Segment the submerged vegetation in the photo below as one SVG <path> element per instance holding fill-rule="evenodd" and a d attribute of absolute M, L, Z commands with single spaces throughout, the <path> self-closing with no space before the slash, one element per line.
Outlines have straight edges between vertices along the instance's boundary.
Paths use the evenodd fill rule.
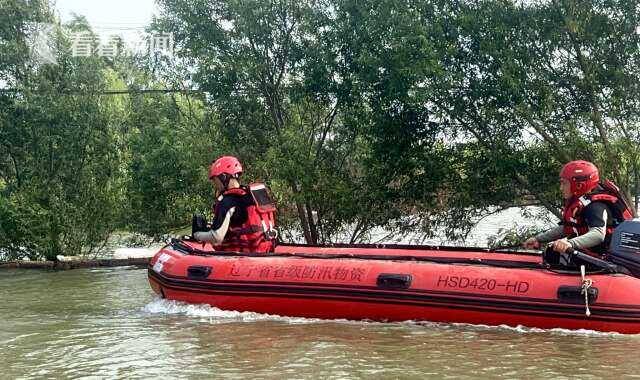
<path fill-rule="evenodd" d="M 561 163 L 573 159 L 592 160 L 638 204 L 640 176 L 640 66 L 639 1 L 567 0 L 540 1 L 342 0 L 218 0 L 214 1 L 160 0 L 161 15 L 149 28 L 174 34 L 175 54 L 171 57 L 122 54 L 114 58 L 71 56 L 65 30 L 91 27 L 80 18 L 65 26 L 53 17 L 48 1 L 4 0 L 0 5 L 0 250 L 33 259 L 95 252 L 116 229 L 157 236 L 186 227 L 192 212 L 209 212 L 213 196 L 205 172 L 210 161 L 221 154 L 236 154 L 245 164 L 247 180 L 267 181 L 279 203 L 279 220 L 289 239 L 298 230 L 307 242 L 366 241 L 372 229 L 380 226 L 390 231 L 430 233 L 440 227 L 451 237 L 463 236 L 478 218 L 502 208 L 536 204 L 558 213 L 557 172 Z M 38 62 L 29 45 L 30 30 L 41 23 L 53 24 L 55 32 L 55 62 Z"/>

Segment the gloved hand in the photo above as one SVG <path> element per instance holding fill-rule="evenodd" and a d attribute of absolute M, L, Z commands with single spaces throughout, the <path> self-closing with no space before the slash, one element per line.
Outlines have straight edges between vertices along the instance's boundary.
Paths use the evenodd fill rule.
<path fill-rule="evenodd" d="M 522 242 L 522 247 L 526 248 L 527 249 L 539 249 L 540 247 L 541 246 L 539 241 L 534 237 L 527 239 L 523 244 Z"/>
<path fill-rule="evenodd" d="M 573 247 L 569 241 L 565 238 L 561 239 L 559 239 L 552 242 L 551 245 L 553 249 L 557 252 L 561 253 L 565 253 L 569 248 L 573 248 Z"/>
<path fill-rule="evenodd" d="M 554 268 L 565 269 L 569 269 L 576 268 L 576 265 L 572 255 L 570 254 L 557 252 L 553 247 L 552 244 L 549 244 L 546 249 L 543 253 L 543 262 L 549 265 Z"/>
<path fill-rule="evenodd" d="M 196 232 L 206 231 L 209 230 L 206 220 L 201 215 L 195 214 L 194 214 L 192 218 L 192 231 L 191 235 L 194 236 Z"/>

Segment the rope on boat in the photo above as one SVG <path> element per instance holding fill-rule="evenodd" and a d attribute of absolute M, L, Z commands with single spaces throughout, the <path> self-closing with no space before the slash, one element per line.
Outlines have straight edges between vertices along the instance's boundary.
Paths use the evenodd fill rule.
<path fill-rule="evenodd" d="M 588 318 L 591 314 L 589 306 L 589 290 L 592 286 L 593 285 L 593 281 L 594 280 L 585 278 L 586 271 L 585 266 L 586 265 L 582 265 L 581 264 L 580 269 L 582 280 L 581 288 L 582 287 L 581 293 L 584 294 L 585 300 L 585 314 Z"/>

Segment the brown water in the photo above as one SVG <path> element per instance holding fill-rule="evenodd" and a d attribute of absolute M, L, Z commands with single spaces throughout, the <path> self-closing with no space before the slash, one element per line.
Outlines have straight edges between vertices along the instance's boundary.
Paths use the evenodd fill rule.
<path fill-rule="evenodd" d="M 344 321 L 323 321 L 223 311 L 203 305 L 188 305 L 157 299 L 148 286 L 145 268 L 115 268 L 56 272 L 28 271 L 0 271 L 0 378 L 215 378 L 292 378 L 301 379 L 422 378 L 609 378 L 640 377 L 640 336 L 536 329 L 417 323 L 388 324 Z"/>

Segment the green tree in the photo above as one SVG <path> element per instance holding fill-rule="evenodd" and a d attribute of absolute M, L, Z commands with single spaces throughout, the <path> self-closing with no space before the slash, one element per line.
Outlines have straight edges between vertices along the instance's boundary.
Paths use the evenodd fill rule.
<path fill-rule="evenodd" d="M 207 182 L 206 167 L 212 154 L 225 151 L 220 143 L 218 121 L 203 105 L 203 99 L 199 96 L 194 97 L 190 94 L 135 94 L 139 89 L 174 88 L 177 84 L 152 77 L 150 70 L 138 68 L 128 77 L 134 81 L 128 87 L 133 93 L 127 100 L 128 115 L 125 122 L 127 130 L 127 159 L 126 179 L 127 209 L 124 215 L 126 220 L 125 227 L 158 238 L 170 232 L 184 228 L 193 212 L 207 213 L 205 205 L 210 204 L 212 197 L 211 185 Z"/>
<path fill-rule="evenodd" d="M 30 1 L 22 0 L 4 0 L 0 5 L 0 84 L 5 81 L 10 88 L 19 80 L 24 79 L 32 69 L 33 64 L 29 47 L 30 36 L 37 30 L 38 23 L 52 21 L 51 9 L 47 1 L 43 0 Z"/>
<path fill-rule="evenodd" d="M 638 163 L 637 149 L 626 149 L 622 147 L 637 146 L 637 74 L 638 36 L 636 32 L 638 10 L 636 1 L 589 1 L 585 2 L 563 1 L 520 3 L 508 1 L 463 2 L 455 11 L 441 16 L 447 25 L 454 25 L 446 34 L 447 48 L 440 50 L 445 75 L 438 78 L 438 93 L 434 101 L 443 109 L 451 123 L 486 147 L 497 152 L 508 161 L 527 151 L 544 151 L 556 173 L 561 163 L 575 159 L 595 160 L 605 176 L 612 178 L 628 193 L 635 185 L 635 168 Z M 531 193 L 551 211 L 557 211 L 557 192 L 548 190 L 554 182 L 541 181 L 540 172 L 535 166 L 536 160 L 503 172 L 514 185 Z"/>
<path fill-rule="evenodd" d="M 360 136 L 358 119 L 364 111 L 351 91 L 350 74 L 340 59 L 340 52 L 336 47 L 338 31 L 333 26 L 334 18 L 330 2 L 314 1 L 216 1 L 207 3 L 178 0 L 160 1 L 163 11 L 160 26 L 174 33 L 179 54 L 198 68 L 193 80 L 209 95 L 209 106 L 219 114 L 223 137 L 229 152 L 240 156 L 253 179 L 268 179 L 280 202 L 280 221 L 289 226 L 298 226 L 309 243 L 326 242 L 345 232 L 346 225 L 355 224 L 357 232 L 350 235 L 348 240 L 356 240 L 375 224 L 363 210 L 376 205 L 363 189 L 370 187 L 373 181 L 364 175 L 361 159 L 367 155 L 367 143 Z"/>
<path fill-rule="evenodd" d="M 625 189 L 632 189 L 637 163 L 637 115 L 635 93 L 638 81 L 635 65 L 637 58 L 637 1 L 543 2 L 485 1 L 445 2 L 423 1 L 339 3 L 338 18 L 344 17 L 342 44 L 350 47 L 353 71 L 371 95 L 367 100 L 373 116 L 369 135 L 377 150 L 373 157 L 384 172 L 391 173 L 386 179 L 410 190 L 397 204 L 416 207 L 429 213 L 436 211 L 434 219 L 444 221 L 451 236 L 457 225 L 466 231 L 478 216 L 495 211 L 496 207 L 531 204 L 531 197 L 557 215 L 560 204 L 556 178 L 560 164 L 573 159 L 587 159 L 597 162 L 605 176 L 611 177 Z M 439 208 L 424 197 L 439 200 L 443 207 Z"/>
<path fill-rule="evenodd" d="M 15 49 L 12 61 L 17 63 L 8 83 L 13 86 L 8 95 L 3 95 L 0 118 L 0 212 L 3 216 L 0 233 L 0 247 L 11 255 L 53 258 L 60 254 L 70 255 L 96 252 L 116 226 L 122 201 L 121 180 L 118 175 L 120 156 L 117 142 L 119 111 L 113 98 L 103 98 L 101 93 L 111 85 L 103 61 L 97 58 L 72 58 L 65 46 L 65 40 L 59 35 L 57 64 L 41 64 L 23 59 L 29 56 L 29 50 Z M 13 2 L 19 9 L 40 6 L 33 14 L 40 15 L 48 9 L 48 3 L 28 2 Z M 17 12 L 13 21 L 18 25 L 27 25 L 35 20 L 30 14 Z M 9 45 L 27 47 L 18 32 L 13 38 L 9 35 Z"/>

